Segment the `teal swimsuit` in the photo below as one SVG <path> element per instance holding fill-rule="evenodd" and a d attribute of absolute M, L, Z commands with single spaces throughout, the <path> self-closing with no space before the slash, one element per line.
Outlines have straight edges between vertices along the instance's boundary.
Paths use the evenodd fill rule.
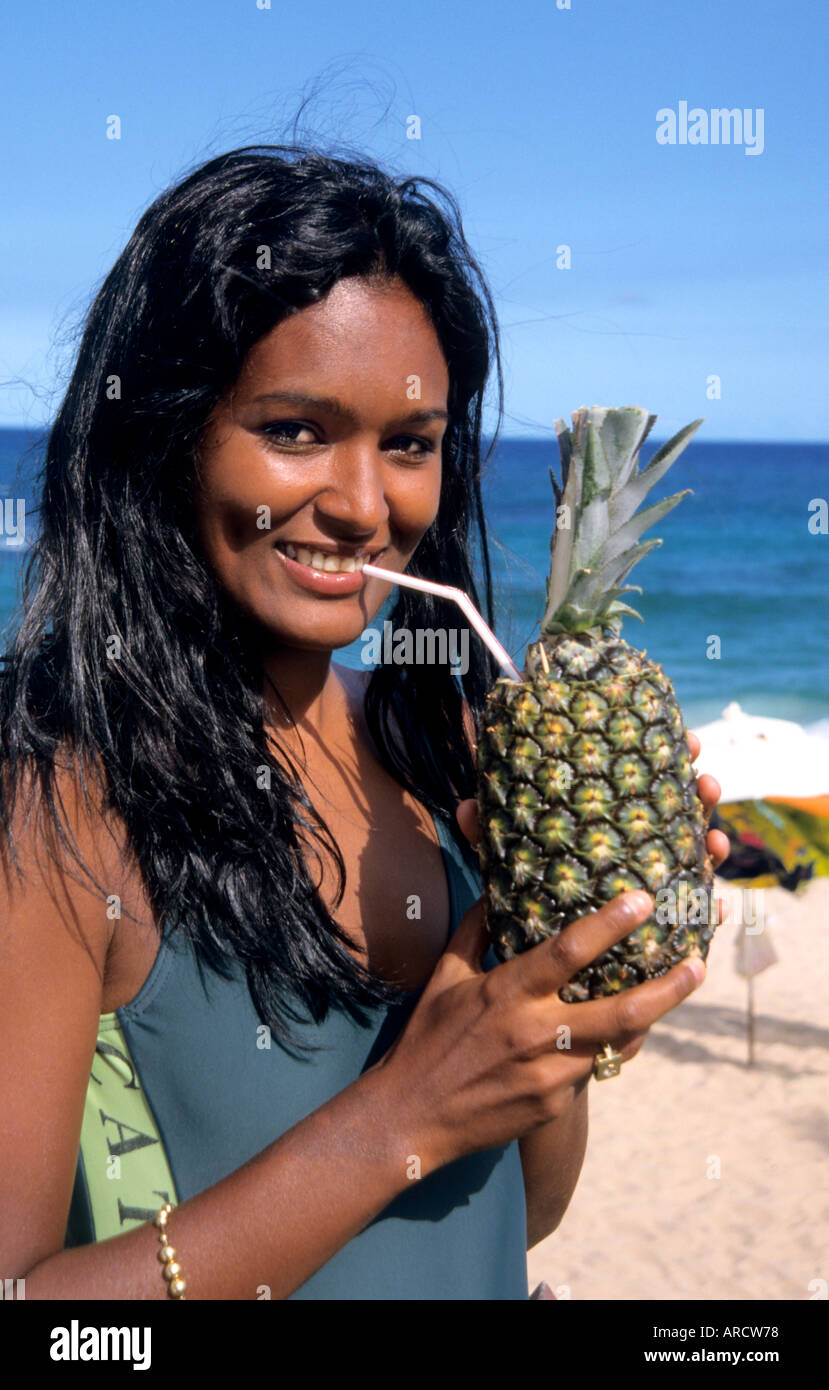
<path fill-rule="evenodd" d="M 156 962 L 134 1001 L 100 1018 L 98 1041 L 87 1093 L 65 1248 L 99 1241 L 150 1220 L 163 1202 L 181 1203 L 224 1178 L 346 1087 L 384 1055 L 405 1024 L 422 991 L 413 991 L 394 1005 L 366 1011 L 371 1026 L 364 1028 L 334 1008 L 322 1024 L 294 1024 L 295 1035 L 323 1049 L 296 1059 L 270 1039 L 254 1009 L 241 966 L 229 982 L 200 965 L 194 951 L 177 933 L 164 932 Z M 413 1183 L 289 1297 L 296 1300 L 492 1300 L 528 1298 L 525 1195 L 518 1142 L 461 1158 Z M 475 857 L 448 821 L 434 821 L 448 875 L 452 932 L 481 891 Z M 497 963 L 490 950 L 483 963 L 488 970 Z"/>

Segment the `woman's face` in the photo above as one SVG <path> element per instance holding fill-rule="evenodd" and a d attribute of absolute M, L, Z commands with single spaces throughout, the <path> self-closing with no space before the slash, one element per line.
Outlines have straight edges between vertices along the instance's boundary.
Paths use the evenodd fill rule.
<path fill-rule="evenodd" d="M 404 569 L 437 513 L 441 486 L 441 444 L 447 423 L 448 370 L 436 333 L 423 306 L 400 280 L 382 283 L 351 278 L 338 282 L 325 299 L 292 315 L 259 341 L 250 352 L 235 387 L 211 414 L 200 451 L 199 529 L 208 559 L 226 592 L 274 638 L 274 645 L 331 651 L 355 640 L 386 598 L 390 585 L 358 572 L 363 556 L 395 571 Z"/>

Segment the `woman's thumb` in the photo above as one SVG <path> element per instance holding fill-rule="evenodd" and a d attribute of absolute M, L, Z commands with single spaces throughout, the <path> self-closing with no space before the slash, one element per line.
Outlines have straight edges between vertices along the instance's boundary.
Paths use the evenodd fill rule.
<path fill-rule="evenodd" d="M 456 962 L 463 969 L 464 973 L 483 973 L 481 961 L 486 954 L 490 943 L 485 920 L 484 900 L 480 897 L 473 906 L 465 913 L 451 937 L 441 959 L 445 962 L 444 968 Z"/>

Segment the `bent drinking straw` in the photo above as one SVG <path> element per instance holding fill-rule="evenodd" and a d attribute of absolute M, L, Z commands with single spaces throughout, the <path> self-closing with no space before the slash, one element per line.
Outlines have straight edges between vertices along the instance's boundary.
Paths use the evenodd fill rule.
<path fill-rule="evenodd" d="M 455 587 L 429 581 L 388 570 L 365 562 L 362 572 L 401 586 L 433 594 L 455 603 L 462 611 L 471 625 L 487 646 L 502 668 L 511 679 L 520 682 L 523 678 L 506 651 L 486 623 L 465 592 Z"/>

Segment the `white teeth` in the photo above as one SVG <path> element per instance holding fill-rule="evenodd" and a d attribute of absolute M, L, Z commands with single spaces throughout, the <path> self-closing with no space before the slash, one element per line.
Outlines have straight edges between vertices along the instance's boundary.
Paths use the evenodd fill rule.
<path fill-rule="evenodd" d="M 287 556 L 301 564 L 322 572 L 335 573 L 351 573 L 362 570 L 364 565 L 371 557 L 365 552 L 359 555 L 341 556 L 320 551 L 313 551 L 306 547 L 297 546 L 290 541 L 278 544 Z"/>

